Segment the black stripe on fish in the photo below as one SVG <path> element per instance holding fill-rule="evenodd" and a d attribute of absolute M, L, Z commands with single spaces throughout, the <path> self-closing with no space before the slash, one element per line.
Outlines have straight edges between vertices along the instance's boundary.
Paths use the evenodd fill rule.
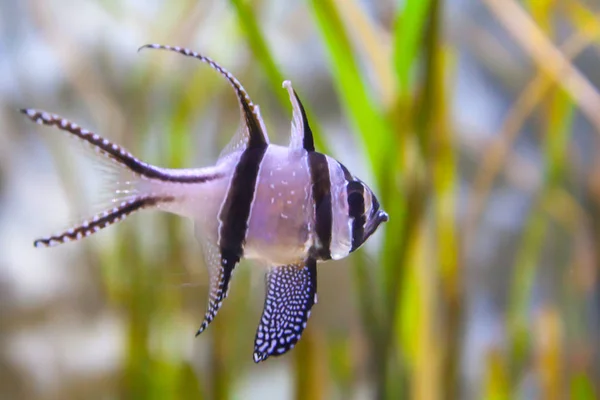
<path fill-rule="evenodd" d="M 357 249 L 363 243 L 364 233 L 364 226 L 366 222 L 364 192 L 364 185 L 357 181 L 350 181 L 347 185 L 347 199 L 349 211 L 349 217 L 352 218 L 352 241 L 351 252 Z"/>
<path fill-rule="evenodd" d="M 215 269 L 215 277 L 211 279 L 211 287 L 209 295 L 209 305 L 203 321 L 195 336 L 197 336 L 205 330 L 215 317 L 227 295 L 233 271 L 243 255 L 250 214 L 255 195 L 260 167 L 268 146 L 262 148 L 248 148 L 241 155 L 230 182 L 226 197 L 219 212 L 218 218 L 220 222 L 218 233 L 218 243 L 219 259 L 210 261 L 219 264 L 208 266 Z"/>
<path fill-rule="evenodd" d="M 312 191 L 312 197 L 315 209 L 315 231 L 317 235 L 317 245 L 311 250 L 315 258 L 323 260 L 327 260 L 331 258 L 330 246 L 331 246 L 333 220 L 332 213 L 331 185 L 330 174 L 327 157 L 321 153 L 311 152 L 308 156 L 311 179 Z"/>
<path fill-rule="evenodd" d="M 261 148 L 269 144 L 267 134 L 264 130 L 262 121 L 257 108 L 253 103 L 246 91 L 239 81 L 228 71 L 213 60 L 194 51 L 177 46 L 172 46 L 156 44 L 147 44 L 139 48 L 138 51 L 147 48 L 173 51 L 185 56 L 194 58 L 207 64 L 226 78 L 235 91 L 237 97 L 243 114 L 245 126 L 247 127 L 249 136 L 248 141 L 248 147 L 254 147 Z"/>
<path fill-rule="evenodd" d="M 341 164 L 343 163 L 338 162 L 339 167 L 342 169 L 344 176 L 345 180 L 349 182 L 355 180 L 354 178 L 345 165 Z"/>
<path fill-rule="evenodd" d="M 250 213 L 255 194 L 261 162 L 267 150 L 267 145 L 263 148 L 248 148 L 241 155 L 230 183 L 225 199 L 218 216 L 220 223 L 218 234 L 218 242 L 219 260 L 211 260 L 220 264 L 208 267 L 215 268 L 215 277 L 211 279 L 211 285 L 208 308 L 203 321 L 195 336 L 197 336 L 205 330 L 216 315 L 227 295 L 233 271 L 243 254 Z"/>
<path fill-rule="evenodd" d="M 314 152 L 315 150 L 313 136 L 308 120 L 305 110 L 295 90 L 294 91 L 294 95 L 297 101 L 300 108 L 301 113 L 303 122 L 303 147 L 306 151 L 310 152 Z"/>
<path fill-rule="evenodd" d="M 49 126 L 53 126 L 63 131 L 71 134 L 89 144 L 100 154 L 107 157 L 122 166 L 126 167 L 134 173 L 149 179 L 154 179 L 167 182 L 184 183 L 201 183 L 213 180 L 223 176 L 219 174 L 208 175 L 204 174 L 200 175 L 187 172 L 181 172 L 174 170 L 167 170 L 162 168 L 156 167 L 141 161 L 135 157 L 124 148 L 86 129 L 82 128 L 76 124 L 55 114 L 51 114 L 46 112 L 32 109 L 21 109 L 20 111 L 33 121 L 37 123 Z"/>
<path fill-rule="evenodd" d="M 95 216 L 91 219 L 85 221 L 78 226 L 72 228 L 62 233 L 48 237 L 35 240 L 34 247 L 50 247 L 71 241 L 75 241 L 91 235 L 98 231 L 124 219 L 133 212 L 146 208 L 150 208 L 162 203 L 173 201 L 173 197 L 160 197 L 148 196 L 146 197 L 139 197 L 123 202 L 118 206 Z"/>
<path fill-rule="evenodd" d="M 228 260 L 229 265 L 235 265 L 242 256 L 248 227 L 248 223 L 252 204 L 254 200 L 260 167 L 262 161 L 267 150 L 266 146 L 263 148 L 248 148 L 241 155 L 230 183 L 226 198 L 221 208 L 219 215 L 220 224 L 218 245 L 222 253 L 222 257 Z"/>

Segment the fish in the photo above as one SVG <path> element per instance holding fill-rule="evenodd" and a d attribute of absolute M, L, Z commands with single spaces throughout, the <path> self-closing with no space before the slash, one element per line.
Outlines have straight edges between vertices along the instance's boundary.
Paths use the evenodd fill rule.
<path fill-rule="evenodd" d="M 243 258 L 268 266 L 265 276 L 266 292 L 262 314 L 255 334 L 253 360 L 258 363 L 270 357 L 284 355 L 300 341 L 317 298 L 317 263 L 344 258 L 362 246 L 389 217 L 370 188 L 336 159 L 316 151 L 312 132 L 304 106 L 289 80 L 283 81 L 283 88 L 288 92 L 292 107 L 291 135 L 288 147 L 271 144 L 258 105 L 254 104 L 243 86 L 233 75 L 210 58 L 183 47 L 148 43 L 137 50 L 153 49 L 169 51 L 193 58 L 207 64 L 225 78 L 235 93 L 240 110 L 241 127 L 219 156 L 215 165 L 201 168 L 173 169 L 158 167 L 140 160 L 123 147 L 58 115 L 31 108 L 19 110 L 29 119 L 39 124 L 53 127 L 84 143 L 119 172 L 128 172 L 127 190 L 114 189 L 116 202 L 113 206 L 60 233 L 35 240 L 34 247 L 49 247 L 82 239 L 118 222 L 141 210 L 158 210 L 193 219 L 195 234 L 202 247 L 209 278 L 208 303 L 204 318 L 195 336 L 200 335 L 213 320 L 227 297 L 233 272 Z"/>

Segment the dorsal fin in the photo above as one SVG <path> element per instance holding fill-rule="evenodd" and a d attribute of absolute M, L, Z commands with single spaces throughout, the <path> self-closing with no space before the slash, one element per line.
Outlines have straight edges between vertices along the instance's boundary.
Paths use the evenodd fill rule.
<path fill-rule="evenodd" d="M 293 88 L 291 81 L 287 80 L 283 82 L 283 87 L 288 90 L 293 109 L 292 128 L 290 144 L 290 148 L 295 149 L 303 148 L 305 150 L 309 152 L 314 152 L 315 150 L 312 132 L 303 106 L 297 94 Z"/>
<path fill-rule="evenodd" d="M 139 48 L 138 51 L 147 48 L 173 51 L 188 57 L 192 57 L 206 63 L 226 78 L 235 91 L 239 104 L 242 116 L 242 122 L 241 143 L 236 144 L 236 147 L 241 144 L 243 148 L 265 148 L 269 143 L 267 132 L 258 107 L 252 101 L 244 88 L 238 80 L 229 72 L 211 59 L 196 52 L 183 47 L 154 44 L 147 44 Z"/>

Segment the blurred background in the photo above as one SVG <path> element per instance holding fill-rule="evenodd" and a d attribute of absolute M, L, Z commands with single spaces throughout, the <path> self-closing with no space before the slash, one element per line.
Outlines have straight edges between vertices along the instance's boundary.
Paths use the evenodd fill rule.
<path fill-rule="evenodd" d="M 593 0 L 379 0 L 333 0 L 127 1 L 1 0 L 0 5 L 0 399 L 170 399 L 191 398 L 224 399 L 567 399 L 600 399 L 600 141 L 600 2 Z M 205 65 L 171 53 L 135 50 L 148 42 L 187 46 L 213 58 L 239 78 L 261 110 L 273 142 L 287 144 L 291 109 L 281 82 L 290 78 L 307 109 L 320 151 L 335 156 L 374 188 L 391 219 L 364 248 L 344 260 L 319 265 L 319 299 L 301 342 L 290 354 L 256 365 L 252 361 L 253 339 L 264 299 L 263 270 L 245 262 L 238 268 L 228 300 L 207 332 L 194 339 L 206 307 L 207 273 L 189 220 L 145 211 L 86 240 L 50 249 L 33 249 L 32 240 L 59 230 L 97 210 L 107 194 L 100 167 L 56 130 L 31 124 L 16 111 L 22 107 L 35 107 L 59 114 L 124 146 L 145 161 L 168 168 L 211 165 L 237 128 L 238 110 L 233 93 L 221 77 Z"/>

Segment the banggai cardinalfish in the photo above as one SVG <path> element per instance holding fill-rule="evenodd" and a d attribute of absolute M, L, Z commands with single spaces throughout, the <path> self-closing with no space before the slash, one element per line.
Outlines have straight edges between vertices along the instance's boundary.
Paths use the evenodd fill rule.
<path fill-rule="evenodd" d="M 143 162 L 122 147 L 57 115 L 33 109 L 22 109 L 22 113 L 36 123 L 55 127 L 85 142 L 101 156 L 112 161 L 111 166 L 117 172 L 130 174 L 126 190 L 115 189 L 114 207 L 103 212 L 62 233 L 36 240 L 35 247 L 47 247 L 84 238 L 143 209 L 155 209 L 173 213 L 194 219 L 196 235 L 202 244 L 210 279 L 208 308 L 197 334 L 203 332 L 214 318 L 227 294 L 233 270 L 242 258 L 253 259 L 270 266 L 266 275 L 266 297 L 262 314 L 255 338 L 253 359 L 257 363 L 271 356 L 282 355 L 295 346 L 306 326 L 312 306 L 317 302 L 317 262 L 344 258 L 363 244 L 388 217 L 370 188 L 335 159 L 315 151 L 311 129 L 301 102 L 288 80 L 282 84 L 289 94 L 293 109 L 290 143 L 288 147 L 271 144 L 258 106 L 254 104 L 241 84 L 233 75 L 209 58 L 184 48 L 153 44 L 139 48 L 165 49 L 200 60 L 221 74 L 233 88 L 240 106 L 242 123 L 241 128 L 218 158 L 216 165 L 204 168 L 182 169 L 165 169 Z"/>

